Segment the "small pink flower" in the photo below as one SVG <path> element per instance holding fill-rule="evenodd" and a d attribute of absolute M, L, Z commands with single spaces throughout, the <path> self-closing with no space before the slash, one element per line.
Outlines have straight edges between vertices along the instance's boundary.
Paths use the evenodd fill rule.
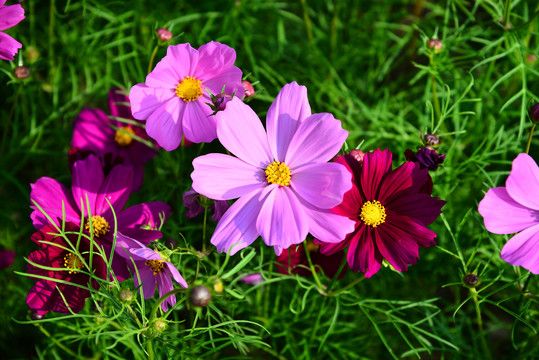
<path fill-rule="evenodd" d="M 490 232 L 497 234 L 507 234 L 518 233 L 505 244 L 501 252 L 501 258 L 512 265 L 521 266 L 535 274 L 539 274 L 539 168 L 533 158 L 522 152 L 513 160 L 511 173 L 506 181 L 506 186 L 493 188 L 488 191 L 483 199 L 479 204 L 478 211 L 483 216 L 486 229 Z"/>
<path fill-rule="evenodd" d="M 0 0 L 0 31 L 5 30 L 17 24 L 25 18 L 24 14 L 24 10 L 20 4 L 5 6 L 6 0 Z M 18 50 L 18 49 L 22 48 L 22 44 L 17 41 L 7 34 L 0 32 L 0 59 L 9 60 L 9 61 L 14 60 L 14 57 Z"/>
<path fill-rule="evenodd" d="M 208 104 L 212 103 L 211 98 L 208 92 L 215 95 L 221 93 L 223 88 L 225 93 L 229 95 L 235 94 L 239 98 L 243 97 L 244 90 L 241 84 L 242 71 L 233 64 L 236 58 L 235 50 L 223 44 L 213 41 L 195 50 L 187 43 L 168 47 L 167 54 L 147 77 L 145 84 L 138 84 L 132 87 L 129 96 L 131 101 L 133 115 L 136 119 L 143 120 L 147 119 L 146 130 L 149 136 L 156 140 L 159 145 L 169 151 L 176 149 L 180 144 L 183 134 L 189 140 L 196 143 L 213 141 L 217 136 L 215 116 L 210 116 L 213 111 Z"/>

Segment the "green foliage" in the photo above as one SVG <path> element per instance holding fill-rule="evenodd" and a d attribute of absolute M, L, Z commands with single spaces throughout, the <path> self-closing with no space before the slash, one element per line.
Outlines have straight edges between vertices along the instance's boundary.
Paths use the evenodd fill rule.
<path fill-rule="evenodd" d="M 476 207 L 488 187 L 503 186 L 513 158 L 524 150 L 531 125 L 526 113 L 531 104 L 538 101 L 539 11 L 536 1 L 398 1 L 276 1 L 263 0 L 210 2 L 172 1 L 146 2 L 142 1 L 52 0 L 48 3 L 25 1 L 26 20 L 6 32 L 25 45 L 13 62 L 1 62 L 0 113 L 0 192 L 4 205 L 0 210 L 0 248 L 14 249 L 18 255 L 13 266 L 0 271 L 4 300 L 0 306 L 0 350 L 4 358 L 64 358 L 120 359 L 171 358 L 248 359 L 383 359 L 387 358 L 458 359 L 534 359 L 538 352 L 538 277 L 521 268 L 511 266 L 500 259 L 500 250 L 509 237 L 487 233 Z M 146 165 L 143 188 L 130 197 L 130 204 L 148 201 L 164 201 L 172 206 L 172 213 L 162 231 L 178 243 L 172 259 L 191 287 L 202 283 L 211 289 L 213 299 L 207 308 L 192 307 L 188 291 L 178 287 L 176 307 L 164 314 L 158 304 L 158 296 L 145 302 L 138 293 L 131 304 L 118 300 L 121 289 L 136 290 L 132 281 L 104 283 L 78 315 L 47 314 L 42 320 L 32 321 L 24 299 L 35 280 L 15 273 L 25 273 L 25 257 L 36 248 L 29 236 L 34 232 L 29 216 L 29 184 L 46 175 L 69 185 L 67 158 L 74 118 L 84 106 L 106 109 L 106 94 L 113 85 L 127 89 L 144 80 L 155 48 L 155 63 L 166 54 L 166 46 L 158 46 L 155 29 L 166 26 L 175 35 L 169 44 L 189 42 L 196 48 L 213 39 L 236 49 L 237 64 L 258 92 L 249 104 L 262 118 L 282 85 L 294 81 L 307 86 L 312 112 L 332 112 L 349 132 L 348 148 L 390 148 L 396 163 L 404 160 L 403 150 L 419 147 L 421 133 L 436 132 L 443 141 L 438 151 L 447 155 L 444 163 L 433 175 L 434 195 L 447 201 L 441 217 L 430 228 L 438 234 L 437 247 L 420 249 L 421 259 L 402 276 L 386 267 L 369 280 L 349 270 L 342 279 L 278 274 L 273 251 L 260 241 L 232 257 L 217 253 L 207 242 L 216 224 L 202 218 L 186 219 L 181 195 L 191 187 L 191 160 L 208 151 L 224 151 L 217 142 L 161 153 Z M 260 272 L 265 282 L 255 286 L 242 283 L 241 276 Z M 32 76 L 21 81 L 12 74 L 15 65 L 29 66 Z M 438 37 L 444 45 L 439 53 L 428 47 L 429 38 Z M 462 280 L 470 272 L 478 276 L 478 283 L 470 286 Z M 530 154 L 538 155 L 539 140 L 533 137 Z"/>

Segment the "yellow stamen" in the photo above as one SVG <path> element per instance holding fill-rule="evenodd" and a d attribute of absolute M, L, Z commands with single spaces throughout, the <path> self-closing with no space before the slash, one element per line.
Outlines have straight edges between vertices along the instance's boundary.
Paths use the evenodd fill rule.
<path fill-rule="evenodd" d="M 385 222 L 386 216 L 385 208 L 381 204 L 379 201 L 368 201 L 363 204 L 361 209 L 360 218 L 365 224 L 370 226 L 375 227 Z"/>
<path fill-rule="evenodd" d="M 64 267 L 68 269 L 75 269 L 79 270 L 83 268 L 83 263 L 78 257 L 78 256 L 73 253 L 67 253 L 64 257 Z M 75 270 L 71 270 L 67 273 L 72 274 L 76 274 L 79 272 Z"/>
<path fill-rule="evenodd" d="M 162 261 L 160 260 L 146 260 L 145 263 L 145 265 L 149 266 L 153 271 L 153 275 L 157 275 L 157 274 L 162 272 L 164 268 L 164 265 Z"/>
<path fill-rule="evenodd" d="M 281 186 L 289 186 L 290 184 L 291 174 L 290 169 L 285 163 L 281 163 L 278 161 L 274 161 L 273 163 L 269 164 L 265 171 L 267 180 L 269 184 L 278 184 Z"/>
<path fill-rule="evenodd" d="M 93 233 L 95 237 L 100 237 L 105 235 L 109 232 L 110 228 L 108 222 L 101 216 L 92 216 Z M 85 229 L 90 232 L 90 224 L 89 219 L 88 219 L 85 224 Z"/>
<path fill-rule="evenodd" d="M 181 81 L 177 86 L 175 90 L 176 95 L 181 98 L 186 102 L 194 101 L 195 100 L 202 96 L 203 92 L 202 93 L 201 81 L 193 77 L 187 76 L 181 80 Z"/>
<path fill-rule="evenodd" d="M 126 126 L 122 126 L 116 131 L 114 141 L 121 147 L 126 147 L 130 145 L 132 143 L 133 139 L 132 134 L 133 136 L 134 132 L 131 128 Z"/>

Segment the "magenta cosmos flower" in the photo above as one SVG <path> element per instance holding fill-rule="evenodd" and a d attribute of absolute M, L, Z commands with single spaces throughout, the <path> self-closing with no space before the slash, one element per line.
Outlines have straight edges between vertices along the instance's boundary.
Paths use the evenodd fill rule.
<path fill-rule="evenodd" d="M 142 289 L 145 300 L 150 298 L 155 294 L 156 284 L 161 297 L 174 288 L 171 278 L 183 287 L 188 288 L 187 283 L 165 253 L 149 249 L 143 244 L 135 240 L 131 239 L 123 243 L 126 251 L 119 251 L 118 253 L 125 258 L 133 274 L 135 286 L 138 288 L 142 283 Z M 176 303 L 176 299 L 175 295 L 171 295 L 161 303 L 162 310 L 167 311 L 169 305 L 173 307 Z M 140 277 L 140 283 L 138 278 L 134 266 L 136 268 Z"/>
<path fill-rule="evenodd" d="M 95 242 L 94 243 L 91 257 L 91 244 L 89 239 L 83 236 L 79 237 L 80 227 L 73 223 L 67 222 L 65 226 L 66 237 L 61 236 L 53 225 L 47 225 L 37 232 L 33 234 L 31 238 L 41 249 L 33 252 L 29 255 L 27 267 L 30 274 L 45 276 L 52 279 L 40 278 L 30 291 L 27 297 L 27 305 L 39 315 L 43 315 L 50 311 L 69 314 L 69 309 L 76 313 L 82 310 L 86 298 L 90 297 L 90 291 L 82 287 L 99 289 L 99 284 L 94 277 L 106 279 L 107 269 L 106 265 Z M 56 281 L 54 279 L 81 285 L 77 286 Z M 54 269 L 45 269 L 35 265 L 39 265 Z M 90 275 L 93 271 L 93 278 L 90 284 Z"/>
<path fill-rule="evenodd" d="M 215 95 L 221 93 L 224 87 L 225 94 L 243 97 L 244 91 L 241 81 L 242 73 L 240 69 L 233 65 L 236 57 L 235 50 L 223 44 L 213 41 L 195 50 L 187 43 L 168 47 L 167 54 L 147 77 L 145 84 L 138 84 L 132 87 L 129 96 L 131 101 L 133 115 L 136 119 L 143 120 L 147 119 L 146 130 L 149 136 L 156 140 L 159 145 L 169 151 L 176 149 L 180 144 L 183 134 L 189 141 L 197 143 L 213 141 L 217 136 L 215 116 L 209 116 L 213 112 L 208 103 L 213 103 L 208 92 Z"/>
<path fill-rule="evenodd" d="M 274 246 L 278 256 L 283 249 L 303 241 L 309 232 L 319 238 L 329 242 L 339 241 L 349 232 L 353 231 L 353 222 L 337 215 L 328 210 L 341 202 L 344 194 L 351 186 L 351 175 L 341 164 L 327 163 L 340 149 L 348 134 L 330 113 L 312 114 L 307 98 L 307 89 L 294 82 L 283 87 L 268 112 L 266 120 L 267 134 L 259 119 L 252 109 L 236 98 L 228 103 L 226 110 L 217 114 L 217 133 L 220 141 L 235 157 L 222 154 L 210 154 L 196 158 L 193 162 L 194 171 L 191 175 L 195 191 L 212 199 L 223 200 L 239 198 L 227 211 L 221 219 L 211 239 L 219 252 L 229 251 L 233 254 L 251 243 L 260 235 L 268 246 Z"/>
<path fill-rule="evenodd" d="M 4 5 L 7 0 L 0 0 L 0 31 L 3 31 L 14 26 L 24 19 L 24 10 L 20 4 L 6 6 Z M 22 44 L 17 41 L 7 34 L 0 32 L 0 58 L 6 60 L 14 60 L 14 57 L 18 50 L 18 49 L 22 48 Z"/>
<path fill-rule="evenodd" d="M 519 232 L 506 243 L 501 252 L 501 258 L 512 265 L 521 266 L 535 274 L 539 274 L 539 168 L 533 158 L 522 152 L 513 160 L 511 173 L 506 181 L 506 187 L 498 187 L 490 189 L 479 204 L 478 211 L 483 216 L 486 229 L 490 232 L 497 234 L 510 234 Z"/>
<path fill-rule="evenodd" d="M 355 230 L 346 236 L 341 242 L 332 244 L 321 244 L 321 252 L 325 254 L 333 254 L 348 246 L 347 260 L 351 270 L 364 272 L 366 277 L 371 277 L 379 270 L 384 259 L 398 271 L 406 271 L 409 264 L 415 264 L 419 255 L 419 248 L 435 245 L 436 234 L 427 228 L 438 216 L 445 201 L 430 196 L 430 192 L 425 190 L 429 177 L 427 169 L 421 169 L 419 164 L 408 161 L 392 171 L 392 154 L 387 150 L 377 150 L 365 154 L 362 163 L 350 155 L 336 157 L 335 161 L 345 166 L 353 175 L 354 184 L 351 190 L 345 194 L 342 204 L 332 209 L 336 213 L 355 221 Z"/>
<path fill-rule="evenodd" d="M 160 202 L 149 202 L 135 205 L 123 210 L 130 194 L 133 172 L 130 166 L 116 165 L 105 178 L 99 159 L 92 154 L 86 159 L 75 162 L 73 167 L 71 192 L 54 178 L 42 177 L 33 184 L 30 197 L 33 211 L 31 217 L 35 228 L 39 229 L 49 223 L 47 217 L 38 209 L 37 204 L 59 225 L 58 218 L 80 225 L 83 217 L 84 227 L 87 231 L 93 230 L 93 235 L 102 244 L 111 246 L 115 230 L 113 208 L 116 217 L 117 225 L 117 241 L 120 242 L 123 237 L 133 238 L 145 244 L 162 237 L 162 233 L 158 230 L 170 212 L 170 208 L 167 204 Z M 124 265 L 115 261 L 115 270 L 120 272 L 116 274 L 121 280 L 128 277 L 127 270 Z M 90 228 L 90 217 L 92 222 L 92 228 Z M 112 204 L 112 210 L 108 203 Z M 88 211 L 90 207 L 90 216 Z"/>
<path fill-rule="evenodd" d="M 137 126 L 112 119 L 99 109 L 84 108 L 75 119 L 73 137 L 71 145 L 82 152 L 91 152 L 99 156 L 104 162 L 108 158 L 124 164 L 133 166 L 133 191 L 138 190 L 142 184 L 143 174 L 143 164 L 154 156 L 156 152 L 143 143 L 135 139 L 130 135 L 134 135 L 143 139 L 149 139 L 142 126 Z M 109 91 L 108 99 L 111 116 L 115 118 L 133 119 L 129 103 L 129 98 L 123 94 L 123 89 L 113 88 Z M 113 126 L 119 129 L 117 131 Z"/>

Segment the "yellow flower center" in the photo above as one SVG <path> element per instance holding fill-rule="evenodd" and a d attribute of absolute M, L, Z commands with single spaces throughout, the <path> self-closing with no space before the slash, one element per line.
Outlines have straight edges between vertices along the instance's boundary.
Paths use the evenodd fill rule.
<path fill-rule="evenodd" d="M 157 274 L 162 272 L 164 268 L 164 266 L 163 261 L 159 260 L 146 260 L 145 263 L 145 265 L 149 266 L 153 271 L 153 275 L 157 275 Z"/>
<path fill-rule="evenodd" d="M 69 253 L 64 256 L 64 267 L 67 269 L 76 269 L 76 270 L 70 270 L 68 274 L 77 274 L 78 272 L 79 271 L 75 271 L 83 268 L 83 263 L 78 257 L 78 256 L 73 253 Z"/>
<path fill-rule="evenodd" d="M 187 76 L 181 80 L 181 81 L 177 86 L 175 90 L 176 95 L 181 98 L 186 102 L 194 101 L 195 100 L 202 96 L 203 92 L 202 93 L 201 81 L 193 77 Z"/>
<path fill-rule="evenodd" d="M 361 209 L 360 218 L 365 224 L 370 226 L 375 227 L 385 222 L 386 216 L 385 208 L 381 204 L 379 201 L 368 201 L 363 204 Z"/>
<path fill-rule="evenodd" d="M 132 142 L 134 138 L 130 135 L 134 135 L 134 131 L 129 127 L 125 126 L 122 126 L 116 131 L 114 141 L 121 147 L 125 147 L 129 146 Z"/>
<path fill-rule="evenodd" d="M 93 233 L 95 237 L 100 237 L 105 235 L 109 232 L 110 228 L 108 222 L 101 216 L 92 216 L 92 221 Z M 85 225 L 85 229 L 90 232 L 90 222 L 88 218 Z"/>
<path fill-rule="evenodd" d="M 265 171 L 267 180 L 269 184 L 278 184 L 282 186 L 290 186 L 291 173 L 289 167 L 285 163 L 281 163 L 278 161 L 274 161 L 273 163 L 269 164 Z"/>

